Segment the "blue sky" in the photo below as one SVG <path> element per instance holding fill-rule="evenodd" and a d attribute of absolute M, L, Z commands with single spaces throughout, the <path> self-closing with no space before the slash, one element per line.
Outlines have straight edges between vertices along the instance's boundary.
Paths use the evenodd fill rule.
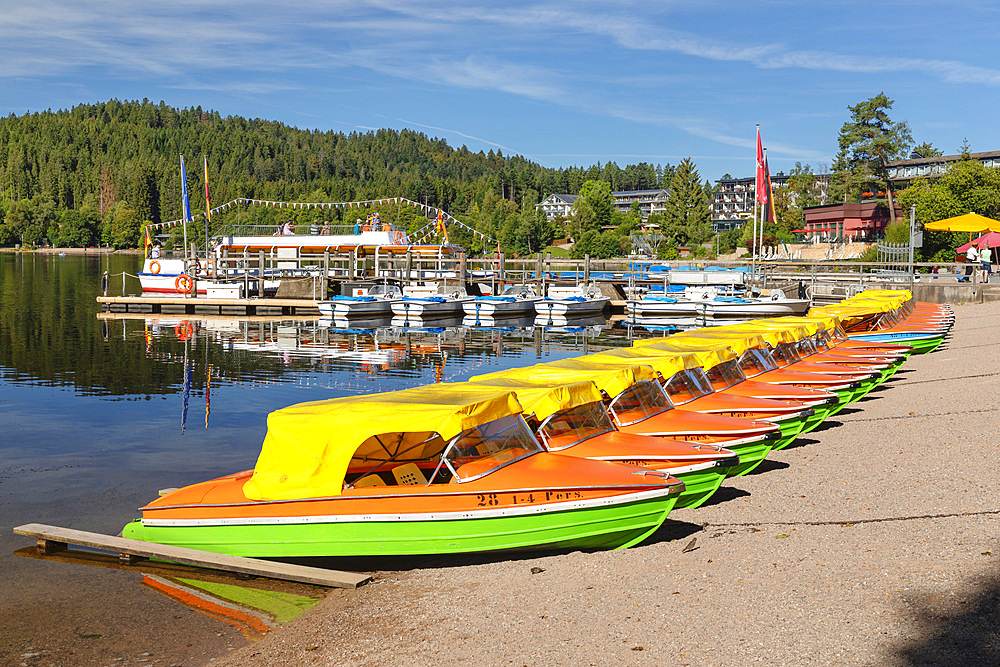
<path fill-rule="evenodd" d="M 892 118 L 909 122 L 916 142 L 929 141 L 951 155 L 967 137 L 972 151 L 999 150 L 1000 65 L 996 49 L 1000 4 L 987 2 L 711 1 L 612 2 L 591 0 L 482 3 L 378 0 L 261 2 L 257 0 L 129 1 L 0 0 L 0 114 L 24 113 L 116 98 L 161 100 L 178 107 L 201 105 L 227 115 L 272 119 L 303 128 L 344 131 L 409 127 L 474 150 L 502 149 L 553 167 L 614 162 L 673 163 L 692 156 L 704 178 L 753 174 L 754 123 L 759 123 L 772 171 L 787 170 L 798 160 L 819 171 L 832 162 L 838 130 L 848 117 L 847 107 L 882 91 L 895 101 Z"/>

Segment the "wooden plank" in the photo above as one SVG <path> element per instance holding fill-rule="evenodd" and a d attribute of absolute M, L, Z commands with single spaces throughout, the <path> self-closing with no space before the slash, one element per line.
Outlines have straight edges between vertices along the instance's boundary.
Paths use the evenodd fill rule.
<path fill-rule="evenodd" d="M 321 319 L 321 315 L 266 315 L 226 314 L 197 313 L 189 316 L 182 313 L 140 313 L 134 312 L 98 311 L 95 316 L 100 320 L 172 320 L 183 319 L 208 322 L 284 322 L 317 323 Z"/>
<path fill-rule="evenodd" d="M 246 307 L 250 306 L 295 307 L 305 308 L 312 307 L 318 307 L 318 300 L 313 299 L 283 298 L 231 298 L 185 297 L 180 295 L 176 297 L 142 296 L 97 296 L 96 301 L 100 304 L 124 304 L 128 305 L 139 304 L 171 305 L 186 306 L 235 306 Z"/>
<path fill-rule="evenodd" d="M 147 542 L 42 524 L 32 523 L 13 528 L 15 534 L 36 538 L 39 544 L 53 542 L 77 545 L 119 553 L 127 558 L 135 556 L 168 560 L 174 562 L 273 578 L 341 588 L 355 588 L 371 580 L 369 575 L 317 568 L 280 562 L 221 554 L 199 550 Z"/>

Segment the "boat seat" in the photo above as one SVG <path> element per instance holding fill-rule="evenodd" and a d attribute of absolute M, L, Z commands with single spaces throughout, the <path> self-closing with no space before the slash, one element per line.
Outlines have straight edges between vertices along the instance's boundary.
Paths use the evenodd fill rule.
<path fill-rule="evenodd" d="M 382 478 L 377 474 L 370 474 L 355 481 L 352 485 L 354 488 L 365 487 L 386 486 L 386 485 Z"/>
<path fill-rule="evenodd" d="M 398 485 L 426 485 L 428 482 L 425 475 L 415 463 L 408 463 L 394 467 L 392 471 Z"/>

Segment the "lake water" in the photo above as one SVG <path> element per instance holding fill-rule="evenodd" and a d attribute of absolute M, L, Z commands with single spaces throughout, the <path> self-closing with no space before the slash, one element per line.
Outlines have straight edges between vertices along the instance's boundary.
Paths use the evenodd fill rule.
<path fill-rule="evenodd" d="M 223 317 L 100 313 L 96 303 L 102 271 L 135 273 L 142 261 L 136 256 L 74 256 L 1 253 L 0 258 L 0 665 L 109 664 L 140 661 L 156 664 L 200 664 L 267 631 L 266 625 L 287 620 L 308 607 L 320 593 L 308 586 L 240 582 L 225 576 L 207 575 L 198 581 L 165 567 L 121 568 L 113 558 L 73 558 L 68 562 L 35 559 L 30 539 L 12 535 L 12 528 L 31 521 L 115 535 L 159 491 L 254 467 L 270 411 L 298 402 L 400 389 L 441 381 L 460 381 L 473 375 L 629 344 L 634 332 L 596 320 L 583 327 L 537 327 L 529 320 L 499 330 L 472 326 L 392 327 L 340 330 L 317 318 L 259 318 L 249 321 Z M 255 599 L 267 598 L 248 612 L 244 592 L 249 587 Z"/>

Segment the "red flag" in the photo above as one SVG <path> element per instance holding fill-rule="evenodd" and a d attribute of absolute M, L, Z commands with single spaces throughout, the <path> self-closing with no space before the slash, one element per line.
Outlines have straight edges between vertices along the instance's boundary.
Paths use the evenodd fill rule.
<path fill-rule="evenodd" d="M 772 187 L 766 155 L 765 153 L 763 160 L 763 188 L 758 190 L 758 200 L 761 201 L 764 209 L 762 219 L 767 222 L 776 222 L 776 215 L 774 209 L 774 204 L 772 196 Z M 763 199 L 760 198 L 762 193 Z"/>
<path fill-rule="evenodd" d="M 766 173 L 766 162 L 763 150 L 758 125 L 757 132 L 756 167 L 755 195 L 757 201 L 764 205 L 769 201 L 769 190 Z"/>

